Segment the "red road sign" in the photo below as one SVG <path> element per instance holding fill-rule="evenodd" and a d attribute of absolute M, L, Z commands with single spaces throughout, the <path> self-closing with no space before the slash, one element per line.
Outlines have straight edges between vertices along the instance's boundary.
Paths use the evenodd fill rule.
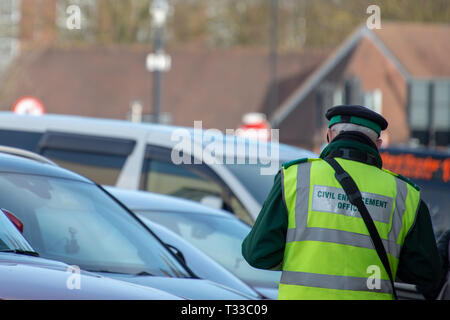
<path fill-rule="evenodd" d="M 38 98 L 30 96 L 24 96 L 17 100 L 14 104 L 12 108 L 12 111 L 19 114 L 41 115 L 45 113 L 45 109 L 44 105 Z"/>
<path fill-rule="evenodd" d="M 264 141 L 270 141 L 271 135 L 271 131 L 270 133 L 271 128 L 269 124 L 266 119 L 265 115 L 260 113 L 249 113 L 244 115 L 243 119 L 243 123 L 238 129 L 236 133 L 237 135 L 245 137 L 259 140 Z"/>

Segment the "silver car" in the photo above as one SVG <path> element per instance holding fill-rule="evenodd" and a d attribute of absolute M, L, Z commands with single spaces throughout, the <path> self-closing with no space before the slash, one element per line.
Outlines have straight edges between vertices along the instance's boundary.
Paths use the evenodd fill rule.
<path fill-rule="evenodd" d="M 201 205 L 195 202 L 164 195 L 141 191 L 135 191 L 120 189 L 112 187 L 105 187 L 105 189 L 136 213 L 145 223 L 149 224 L 148 220 L 158 223 L 174 232 L 204 252 L 240 279 L 252 287 L 261 294 L 270 299 L 276 299 L 278 294 L 278 285 L 281 275 L 281 271 L 272 271 L 253 268 L 246 262 L 241 253 L 241 244 L 245 237 L 250 231 L 250 226 L 226 212 Z"/>
<path fill-rule="evenodd" d="M 254 298 L 237 291 L 204 279 L 198 279 L 133 213 L 91 181 L 74 173 L 49 163 L 11 155 L 0 152 L 0 203 L 2 207 L 16 216 L 23 225 L 23 236 L 42 258 L 61 261 L 85 271 L 162 290 L 176 296 L 191 299 L 216 299 L 225 300 Z"/>
<path fill-rule="evenodd" d="M 104 277 L 88 272 L 78 272 L 73 267 L 62 262 L 41 258 L 38 254 L 24 238 L 20 232 L 23 226 L 19 220 L 8 212 L 0 210 L 0 300 L 14 299 L 41 300 L 75 300 L 79 299 L 86 300 L 123 300 L 130 299 L 161 300 L 177 300 L 181 298 L 156 289 L 137 285 Z M 15 221 L 15 226 L 9 220 Z"/>

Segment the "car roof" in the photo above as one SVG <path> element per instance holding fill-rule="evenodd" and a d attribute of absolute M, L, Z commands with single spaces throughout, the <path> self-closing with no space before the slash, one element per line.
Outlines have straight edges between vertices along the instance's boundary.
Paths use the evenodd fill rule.
<path fill-rule="evenodd" d="M 110 193 L 131 210 L 145 210 L 158 211 L 173 212 L 196 213 L 211 215 L 218 217 L 237 219 L 237 218 L 228 212 L 203 205 L 197 202 L 172 196 L 150 192 L 124 189 L 110 186 L 102 186 Z"/>
<path fill-rule="evenodd" d="M 48 176 L 67 179 L 75 180 L 84 182 L 94 183 L 78 174 L 57 166 L 36 161 L 18 156 L 2 153 L 0 151 L 0 172 L 4 172 Z"/>
<path fill-rule="evenodd" d="M 181 127 L 152 123 L 138 123 L 120 119 L 102 118 L 88 117 L 72 115 L 50 114 L 46 114 L 38 116 L 32 115 L 19 115 L 12 112 L 1 111 L 0 113 L 0 117 L 8 120 L 12 122 L 20 122 L 21 124 L 32 123 L 38 123 L 44 130 L 46 123 L 56 124 L 62 128 L 67 128 L 68 123 L 75 128 L 85 128 L 94 126 L 100 129 L 113 127 L 117 130 L 145 130 L 156 129 L 161 132 L 171 134 L 173 130 Z M 5 122 L 1 126 L 7 129 L 10 125 Z"/>
<path fill-rule="evenodd" d="M 162 137 L 171 139 L 175 130 L 181 130 L 181 134 L 184 132 L 188 133 L 193 141 L 195 138 L 195 128 L 179 126 L 150 123 L 137 123 L 125 120 L 87 117 L 70 115 L 48 114 L 39 116 L 27 115 L 20 115 L 10 112 L 0 112 L 0 117 L 2 120 L 2 128 L 17 128 L 17 122 L 25 131 L 29 124 L 40 129 L 45 130 L 46 126 L 52 124 L 50 130 L 79 133 L 81 128 L 97 133 L 102 136 L 106 135 L 111 136 L 118 136 L 125 135 L 130 136 L 130 134 L 140 132 L 152 132 L 156 140 Z M 301 157 L 317 157 L 314 153 L 308 150 L 280 143 L 279 144 L 279 158 L 285 160 L 292 160 Z M 246 138 L 221 133 L 222 143 L 243 143 L 247 146 L 246 149 L 250 151 L 249 146 L 257 144 L 262 145 L 268 145 L 268 151 L 273 143 L 269 142 L 263 142 Z M 211 142 L 208 137 L 202 137 L 202 144 L 203 148 L 207 147 Z M 170 144 L 175 145 L 178 143 L 175 138 Z M 208 129 L 204 128 L 202 132 L 205 134 Z M 75 128 L 72 130 L 67 130 L 67 128 Z M 222 156 L 221 151 L 217 155 Z M 258 157 L 265 157 L 260 155 L 258 153 Z M 266 156 L 271 156 L 271 153 Z"/>

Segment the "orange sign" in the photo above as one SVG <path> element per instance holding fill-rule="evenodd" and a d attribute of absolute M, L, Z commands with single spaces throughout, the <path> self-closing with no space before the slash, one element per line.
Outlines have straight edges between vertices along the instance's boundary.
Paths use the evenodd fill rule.
<path fill-rule="evenodd" d="M 381 155 L 383 162 L 383 167 L 391 171 L 402 175 L 411 179 L 434 180 L 441 180 L 446 183 L 450 181 L 450 158 L 434 158 L 430 156 L 420 156 L 408 153 L 392 154 L 388 152 L 382 152 Z"/>

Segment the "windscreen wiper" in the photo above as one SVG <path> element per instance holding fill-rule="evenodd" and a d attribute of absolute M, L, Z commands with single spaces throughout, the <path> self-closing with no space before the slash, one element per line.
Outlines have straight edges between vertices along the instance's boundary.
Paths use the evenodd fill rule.
<path fill-rule="evenodd" d="M 12 253 L 26 255 L 32 256 L 39 257 L 39 254 L 37 252 L 24 250 L 16 249 L 8 249 L 6 250 L 0 250 L 0 253 Z"/>
<path fill-rule="evenodd" d="M 152 276 L 154 275 L 146 271 L 142 271 L 133 275 L 138 276 Z"/>
<path fill-rule="evenodd" d="M 90 272 L 97 273 L 104 273 L 119 274 L 135 276 L 152 276 L 154 275 L 144 270 L 137 273 L 131 273 L 121 272 L 110 270 L 105 270 L 101 269 L 99 270 L 91 269 L 87 269 L 85 270 Z"/>
<path fill-rule="evenodd" d="M 127 273 L 110 270 L 98 269 L 83 269 L 86 271 L 94 273 L 103 273 L 120 274 L 127 274 Z"/>

